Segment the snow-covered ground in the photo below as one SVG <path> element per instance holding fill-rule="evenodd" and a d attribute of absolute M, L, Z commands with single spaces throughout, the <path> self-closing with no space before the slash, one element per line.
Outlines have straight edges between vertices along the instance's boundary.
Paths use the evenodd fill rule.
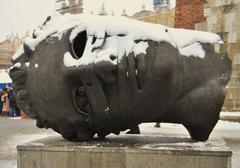
<path fill-rule="evenodd" d="M 38 129 L 35 125 L 35 121 L 30 119 L 28 120 L 22 120 L 18 117 L 14 118 L 0 117 L 0 168 L 17 168 L 17 155 L 16 146 L 19 145 L 39 139 L 41 139 L 52 135 L 56 135 L 56 133 L 51 130 Z"/>
<path fill-rule="evenodd" d="M 219 130 L 223 129 L 227 130 L 231 129 L 229 130 L 236 130 L 240 131 L 240 123 L 238 122 L 223 121 L 219 120 L 215 128 L 215 129 L 219 129 Z"/>
<path fill-rule="evenodd" d="M 236 122 L 240 122 L 240 112 L 221 112 L 220 115 L 220 119 L 223 120 Z"/>
<path fill-rule="evenodd" d="M 152 137 L 159 137 L 161 140 L 163 136 L 165 138 L 161 145 L 166 145 L 172 143 L 167 140 L 176 139 L 184 139 L 184 142 L 178 143 L 177 141 L 176 145 L 185 147 L 191 145 L 195 147 L 202 148 L 207 148 L 213 145 L 218 144 L 219 146 L 226 147 L 233 152 L 232 163 L 233 163 L 232 168 L 239 168 L 240 162 L 240 123 L 236 122 L 223 121 L 219 121 L 213 131 L 208 141 L 206 142 L 193 142 L 189 143 L 187 142 L 190 137 L 186 129 L 182 125 L 178 124 L 174 124 L 162 123 L 160 128 L 155 128 L 154 123 L 140 124 L 141 133 L 143 134 L 139 135 L 146 137 L 146 140 Z M 34 120 L 22 120 L 19 118 L 12 118 L 12 119 L 0 117 L 0 168 L 17 168 L 17 155 L 16 146 L 47 137 L 52 136 L 61 136 L 50 130 L 40 129 L 36 128 Z M 155 147 L 153 143 L 153 146 L 145 145 L 145 148 Z M 118 137 L 121 138 L 124 133 Z"/>
<path fill-rule="evenodd" d="M 239 168 L 240 164 L 240 122 L 236 122 L 224 121 L 219 120 L 217 124 L 213 130 L 208 141 L 206 142 L 200 142 L 188 144 L 184 143 L 180 144 L 175 144 L 178 145 L 199 147 L 203 147 L 210 146 L 213 144 L 218 144 L 218 147 L 222 145 L 226 147 L 233 152 L 232 159 L 232 168 Z M 141 124 L 140 126 L 141 132 L 142 134 L 154 136 L 159 135 L 171 137 L 186 138 L 190 138 L 190 137 L 186 129 L 180 124 L 176 124 L 162 123 L 160 128 L 154 128 L 154 123 L 150 123 L 146 124 Z M 224 144 L 219 144 L 222 143 Z"/>
<path fill-rule="evenodd" d="M 240 117 L 240 112 L 222 112 L 221 111 L 220 116 L 231 116 Z"/>

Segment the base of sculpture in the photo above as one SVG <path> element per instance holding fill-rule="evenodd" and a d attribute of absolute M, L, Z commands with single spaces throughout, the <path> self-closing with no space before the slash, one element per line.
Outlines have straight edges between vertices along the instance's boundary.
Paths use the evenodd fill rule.
<path fill-rule="evenodd" d="M 119 136 L 110 136 L 103 140 L 96 139 L 89 142 L 70 142 L 65 140 L 60 137 L 51 137 L 33 142 L 28 144 L 17 147 L 18 153 L 18 168 L 96 168 L 174 168 L 182 167 L 187 168 L 231 168 L 231 160 L 232 152 L 226 149 L 223 141 L 219 140 L 212 142 L 211 141 L 205 142 L 194 142 L 190 139 L 185 137 L 168 137 L 160 136 L 132 135 L 123 135 Z"/>

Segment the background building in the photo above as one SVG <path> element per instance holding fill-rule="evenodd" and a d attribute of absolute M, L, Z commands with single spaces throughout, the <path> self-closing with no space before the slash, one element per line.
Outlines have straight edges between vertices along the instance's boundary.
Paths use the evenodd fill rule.
<path fill-rule="evenodd" d="M 12 32 L 12 35 L 7 37 L 7 39 L 2 42 L 0 42 L 0 69 L 6 69 L 10 67 L 11 65 L 11 59 L 14 54 L 19 47 L 21 43 L 23 38 L 25 38 L 28 34 L 27 34 L 22 38 L 19 38 L 18 34 L 14 35 Z"/>
<path fill-rule="evenodd" d="M 157 12 L 166 12 L 170 10 L 170 0 L 153 0 L 154 10 Z"/>
<path fill-rule="evenodd" d="M 222 52 L 227 52 L 232 60 L 232 76 L 230 81 L 228 85 L 227 95 L 225 100 L 224 109 L 230 111 L 240 111 L 240 0 L 222 1 L 208 0 L 204 7 L 204 15 L 207 19 L 207 31 L 213 32 L 218 34 L 223 38 L 224 44 L 220 46 L 219 50 Z"/>
<path fill-rule="evenodd" d="M 103 2 L 102 5 L 99 9 L 98 14 L 98 15 L 105 16 L 103 15 L 108 15 L 108 14 L 105 8 L 105 4 Z"/>
<path fill-rule="evenodd" d="M 182 28 L 194 29 L 212 32 L 219 34 L 222 38 L 224 42 L 217 50 L 221 52 L 227 52 L 232 60 L 232 67 L 233 71 L 232 74 L 231 79 L 227 87 L 227 93 L 224 105 L 223 110 L 232 111 L 240 111 L 240 0 L 230 0 L 226 1 L 218 0 L 192 0 L 190 4 L 188 0 L 178 0 L 176 3 L 176 10 L 175 27 Z"/>
<path fill-rule="evenodd" d="M 204 15 L 204 5 L 206 0 L 190 0 L 192 1 L 186 0 L 178 0 L 176 1 L 175 14 L 176 14 L 175 21 L 175 27 L 178 28 L 195 29 L 195 24 L 198 23 L 206 23 L 206 19 Z"/>
<path fill-rule="evenodd" d="M 155 23 L 165 25 L 170 27 L 174 27 L 175 19 L 175 9 L 171 9 L 170 11 L 170 5 L 169 1 L 163 0 L 154 0 L 153 3 L 154 7 L 154 11 L 146 10 L 145 6 L 143 4 L 142 9 L 142 10 L 134 14 L 131 18 L 148 22 L 153 23 Z"/>
<path fill-rule="evenodd" d="M 83 7 L 82 9 L 83 3 L 82 5 L 82 0 L 56 0 L 55 6 L 56 12 L 62 14 L 69 13 L 74 14 L 83 13 Z"/>

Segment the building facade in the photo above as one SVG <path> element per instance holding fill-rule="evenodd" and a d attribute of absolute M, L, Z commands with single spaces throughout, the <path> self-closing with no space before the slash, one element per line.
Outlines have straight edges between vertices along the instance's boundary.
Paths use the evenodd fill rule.
<path fill-rule="evenodd" d="M 204 16 L 204 5 L 206 0 L 190 0 L 192 1 L 186 0 L 178 0 L 176 1 L 175 14 L 175 26 L 176 28 L 195 29 L 195 24 L 198 23 L 206 23 L 206 19 Z"/>
<path fill-rule="evenodd" d="M 135 19 L 152 23 L 160 24 L 165 25 L 170 27 L 174 27 L 175 19 L 175 9 L 170 10 L 170 1 L 162 0 L 155 0 L 153 1 L 154 11 L 146 10 L 146 9 L 144 5 L 142 6 L 142 10 L 134 14 L 131 18 Z"/>
<path fill-rule="evenodd" d="M 153 0 L 153 2 L 154 8 L 155 8 L 164 4 L 170 5 L 170 0 Z"/>
<path fill-rule="evenodd" d="M 58 13 L 62 14 L 69 13 L 74 14 L 83 13 L 83 7 L 82 9 L 83 4 L 82 1 L 84 0 L 56 0 L 55 5 L 55 11 Z"/>
<path fill-rule="evenodd" d="M 11 59 L 12 57 L 19 47 L 22 41 L 22 39 L 17 35 L 13 35 L 13 33 L 10 37 L 6 37 L 8 38 L 2 42 L 0 42 L 0 69 L 6 69 L 10 68 L 11 64 Z"/>
<path fill-rule="evenodd" d="M 227 94 L 225 101 L 223 110 L 232 111 L 240 111 L 240 1 L 238 0 L 219 1 L 215 0 L 208 0 L 204 7 L 204 15 L 207 19 L 207 31 L 213 32 L 218 34 L 223 38 L 224 44 L 220 46 L 219 50 L 222 52 L 227 52 L 232 60 L 232 74 L 231 79 L 228 85 Z"/>
<path fill-rule="evenodd" d="M 170 10 L 172 11 L 161 13 L 155 13 L 151 11 L 141 11 L 133 15 L 132 18 L 135 19 L 148 22 L 153 23 L 165 25 L 170 27 L 174 27 L 175 16 L 175 12 L 174 10 Z"/>
<path fill-rule="evenodd" d="M 176 12 L 175 27 L 193 29 L 211 32 L 217 33 L 223 39 L 224 43 L 217 48 L 215 48 L 221 52 L 227 52 L 232 61 L 232 74 L 231 79 L 227 87 L 227 93 L 224 104 L 223 110 L 228 111 L 240 111 L 240 28 L 240 0 L 206 0 L 192 0 L 191 5 L 188 0 L 178 0 L 176 4 Z"/>
<path fill-rule="evenodd" d="M 153 1 L 154 11 L 155 11 L 159 13 L 160 12 L 168 12 L 170 9 L 170 0 L 155 0 Z"/>
<path fill-rule="evenodd" d="M 105 4 L 103 2 L 102 5 L 99 10 L 98 13 L 98 15 L 103 16 L 108 15 L 108 14 L 105 8 Z"/>

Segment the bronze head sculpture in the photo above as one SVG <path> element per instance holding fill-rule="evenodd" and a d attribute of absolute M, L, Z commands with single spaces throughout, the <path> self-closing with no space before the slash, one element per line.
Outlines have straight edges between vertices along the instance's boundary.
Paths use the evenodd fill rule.
<path fill-rule="evenodd" d="M 96 133 L 100 138 L 112 133 L 117 134 L 138 124 L 146 122 L 164 122 L 179 123 L 184 125 L 194 140 L 206 141 L 218 120 L 225 95 L 225 86 L 229 80 L 231 73 L 231 62 L 226 54 L 216 53 L 213 44 L 221 42 L 219 36 L 211 33 L 188 30 L 168 28 L 164 26 L 136 21 L 125 18 L 106 16 L 65 15 L 61 18 L 48 19 L 43 26 L 33 33 L 33 36 L 26 39 L 12 60 L 13 64 L 10 74 L 14 84 L 14 88 L 20 108 L 36 119 L 38 128 L 51 128 L 67 139 L 90 140 Z"/>

